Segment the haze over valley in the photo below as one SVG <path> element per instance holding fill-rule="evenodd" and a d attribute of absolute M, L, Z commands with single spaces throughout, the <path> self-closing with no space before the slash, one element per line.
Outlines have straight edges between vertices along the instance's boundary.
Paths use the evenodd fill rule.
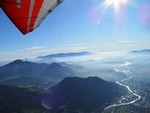
<path fill-rule="evenodd" d="M 123 55 L 117 55 L 116 57 L 101 59 L 94 59 L 93 53 L 85 52 L 81 55 L 82 52 L 76 53 L 72 53 L 68 55 L 67 53 L 61 54 L 63 53 L 57 54 L 62 57 L 58 61 L 45 63 L 45 58 L 47 62 L 48 61 L 47 57 L 41 57 L 43 62 L 33 59 L 28 59 L 28 61 L 18 59 L 0 67 L 0 89 L 3 93 L 0 94 L 0 111 L 10 113 L 14 112 L 19 113 L 39 113 L 43 112 L 54 113 L 75 113 L 112 113 L 110 112 L 118 113 L 122 112 L 127 113 L 130 111 L 138 113 L 148 113 L 150 108 L 150 86 L 149 82 L 150 80 L 149 71 L 150 61 L 148 57 L 150 52 L 150 51 L 144 52 L 145 50 L 140 51 L 130 51 Z M 64 61 L 67 57 L 69 58 L 73 57 L 78 59 L 80 61 L 72 61 L 60 62 L 60 60 Z M 24 99 L 29 99 L 32 98 L 33 103 L 28 103 L 28 101 L 24 101 Z M 49 55 L 49 59 L 51 62 L 51 57 L 57 57 L 56 53 L 55 55 Z M 80 58 L 86 57 L 87 59 L 81 62 Z M 12 95 L 13 100 L 10 99 L 9 95 Z M 16 107 L 20 103 L 21 107 Z M 93 60 L 89 60 L 90 57 Z M 7 94 L 8 91 L 11 94 Z"/>

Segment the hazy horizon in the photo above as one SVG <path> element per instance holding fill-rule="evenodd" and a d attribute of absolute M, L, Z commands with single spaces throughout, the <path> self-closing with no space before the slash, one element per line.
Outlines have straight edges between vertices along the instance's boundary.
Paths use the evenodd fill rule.
<path fill-rule="evenodd" d="M 48 54 L 73 52 L 86 51 L 93 53 L 105 52 L 128 51 L 134 50 L 145 49 L 150 48 L 150 37 L 149 39 L 150 34 L 149 29 L 150 31 L 150 23 L 149 19 L 150 15 L 148 11 L 150 8 L 150 2 L 147 0 L 135 0 L 129 1 L 131 0 L 125 0 L 122 2 L 114 3 L 109 2 L 106 0 L 89 0 L 85 1 L 73 0 L 64 0 L 61 5 L 60 5 L 50 14 L 48 16 L 43 22 L 40 27 L 39 27 L 34 31 L 26 35 L 21 34 L 20 32 L 12 23 L 1 9 L 0 10 L 1 19 L 0 24 L 0 55 L 1 61 L 6 61 L 14 59 L 23 58 L 29 58 Z"/>

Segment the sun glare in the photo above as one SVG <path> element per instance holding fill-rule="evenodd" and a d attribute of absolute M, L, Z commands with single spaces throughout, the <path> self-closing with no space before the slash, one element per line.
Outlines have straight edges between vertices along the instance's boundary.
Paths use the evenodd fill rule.
<path fill-rule="evenodd" d="M 116 11 L 119 11 L 122 5 L 126 5 L 128 2 L 128 0 L 105 0 L 104 4 L 107 6 L 107 7 L 112 5 Z"/>

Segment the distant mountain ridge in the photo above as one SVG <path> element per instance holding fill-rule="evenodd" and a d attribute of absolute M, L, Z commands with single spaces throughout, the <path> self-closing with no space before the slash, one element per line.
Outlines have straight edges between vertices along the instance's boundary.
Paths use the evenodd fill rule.
<path fill-rule="evenodd" d="M 62 64 L 57 63 L 53 63 L 49 65 L 43 70 L 43 73 L 42 71 L 41 76 L 48 77 L 50 76 L 51 79 L 60 80 L 64 79 L 66 77 L 71 77 L 75 76 L 75 72 L 71 69 L 67 67 L 60 65 Z"/>
<path fill-rule="evenodd" d="M 66 78 L 59 83 L 53 87 L 49 89 L 49 93 L 44 95 L 42 100 L 43 104 L 42 105 L 53 111 L 57 111 L 54 113 L 64 113 L 64 111 L 71 111 L 68 113 L 79 113 L 76 111 L 80 111 L 82 113 L 90 113 L 94 111 L 99 110 L 99 113 L 103 111 L 104 107 L 105 107 L 111 103 L 115 97 L 121 96 L 125 91 L 122 87 L 114 83 L 108 82 L 101 79 L 97 77 L 80 78 L 78 77 L 69 77 L 67 78 Z"/>
<path fill-rule="evenodd" d="M 150 54 L 150 49 L 145 49 L 141 50 L 136 50 L 129 52 L 132 53 L 140 53 L 138 54 L 142 53 L 146 53 Z"/>
<path fill-rule="evenodd" d="M 37 76 L 38 77 L 43 70 L 49 65 L 47 64 L 43 64 L 45 63 L 40 64 L 26 61 L 24 61 L 17 59 L 19 60 L 16 60 L 12 62 L 1 67 L 0 68 L 0 78 L 10 76 L 16 76 L 29 77 L 33 77 Z"/>
<path fill-rule="evenodd" d="M 44 56 L 40 56 L 37 58 L 55 58 L 68 57 L 72 57 L 79 56 L 90 55 L 92 53 L 86 52 L 71 52 L 69 53 L 64 53 L 52 54 Z"/>
<path fill-rule="evenodd" d="M 60 65 L 62 64 L 56 63 L 47 64 L 45 63 L 37 63 L 25 61 L 20 60 L 16 60 L 8 64 L 1 67 L 0 68 L 0 78 L 1 80 L 6 78 L 19 77 L 29 77 L 34 78 L 32 77 L 41 78 L 54 79 L 61 80 L 66 77 L 71 76 L 75 76 L 74 73 L 75 72 L 67 67 Z"/>

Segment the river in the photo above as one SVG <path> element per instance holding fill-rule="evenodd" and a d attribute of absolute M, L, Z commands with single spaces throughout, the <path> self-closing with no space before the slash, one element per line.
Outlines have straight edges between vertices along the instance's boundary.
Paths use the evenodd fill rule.
<path fill-rule="evenodd" d="M 124 85 L 123 82 L 129 80 L 130 80 L 134 77 L 130 76 L 129 77 L 120 81 L 115 82 L 117 83 L 117 84 L 126 88 L 127 88 L 128 91 L 132 94 L 137 97 L 137 98 L 129 102 L 117 104 L 113 104 L 106 107 L 103 112 L 104 112 L 109 109 L 115 107 L 124 106 L 125 105 L 129 105 L 134 103 L 141 99 L 141 96 L 134 92 L 128 85 Z M 113 113 L 113 112 L 114 111 L 110 112 Z"/>

